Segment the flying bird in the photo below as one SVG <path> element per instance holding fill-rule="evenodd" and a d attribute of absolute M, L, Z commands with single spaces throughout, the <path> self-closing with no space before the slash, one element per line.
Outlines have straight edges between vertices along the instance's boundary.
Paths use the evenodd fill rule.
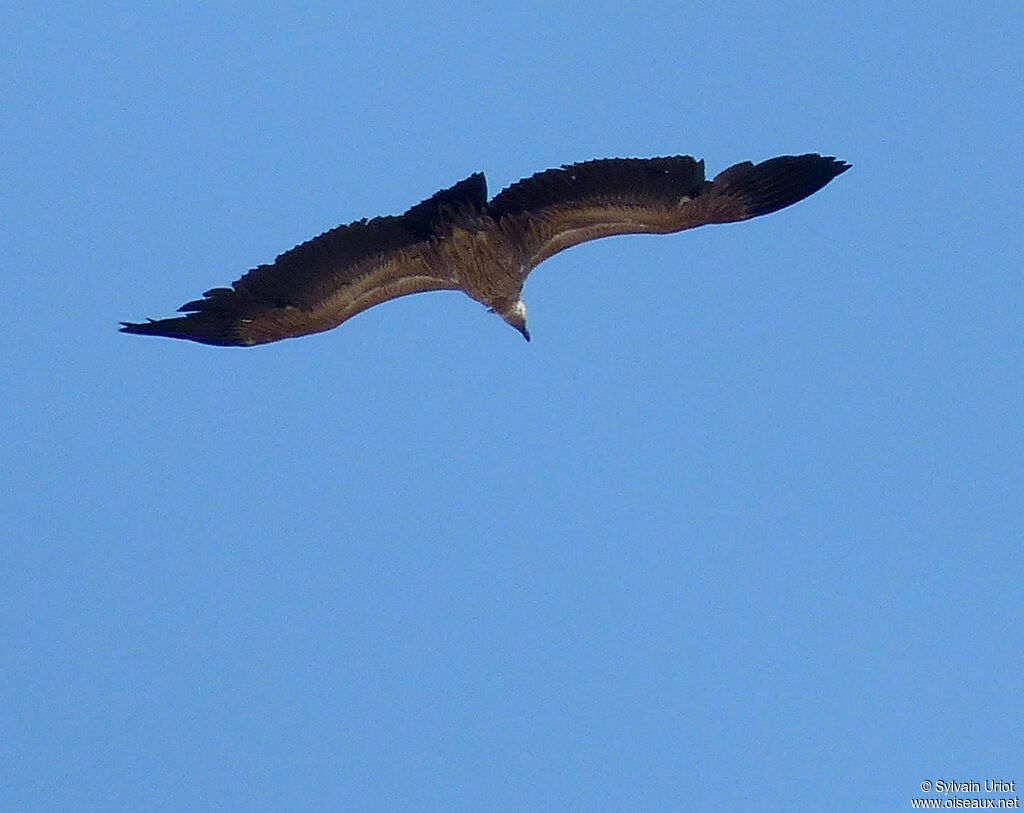
<path fill-rule="evenodd" d="M 807 154 L 772 158 L 761 163 L 741 162 L 706 181 L 703 161 L 687 156 L 590 160 L 543 171 L 512 184 L 488 202 L 484 175 L 477 172 L 398 215 L 360 220 L 334 228 L 249 271 L 229 287 L 214 288 L 178 308 L 182 316 L 139 323 L 122 322 L 121 332 L 185 339 L 210 345 L 248 346 L 330 330 L 373 305 L 413 293 L 460 289 L 530 339 L 521 291 L 530 271 L 550 256 L 577 244 L 607 236 L 637 233 L 668 234 L 708 224 L 740 221 L 782 209 L 818 191 L 850 166 L 832 157 Z"/>

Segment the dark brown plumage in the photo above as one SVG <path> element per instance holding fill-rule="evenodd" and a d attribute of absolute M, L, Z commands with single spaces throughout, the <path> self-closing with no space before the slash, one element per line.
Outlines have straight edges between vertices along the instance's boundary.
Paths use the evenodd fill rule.
<path fill-rule="evenodd" d="M 184 316 L 141 323 L 122 323 L 122 332 L 186 339 L 209 344 L 247 346 L 331 329 L 370 306 L 405 295 L 432 290 L 460 290 L 501 316 L 529 340 L 521 289 L 530 271 L 549 256 L 581 242 L 626 233 L 671 233 L 707 224 L 740 221 L 782 209 L 814 193 L 850 167 L 844 162 L 814 154 L 735 164 L 707 183 L 702 162 L 687 156 L 644 159 L 600 159 L 547 170 L 513 184 L 488 202 L 483 173 L 476 173 L 397 216 L 386 216 L 339 226 L 280 255 L 272 264 L 257 266 L 227 288 L 215 288 L 178 309 Z"/>

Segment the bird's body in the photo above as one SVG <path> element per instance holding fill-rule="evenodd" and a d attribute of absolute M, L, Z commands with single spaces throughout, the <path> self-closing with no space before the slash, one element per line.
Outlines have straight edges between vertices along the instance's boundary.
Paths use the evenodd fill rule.
<path fill-rule="evenodd" d="M 547 170 L 513 184 L 488 202 L 484 177 L 479 172 L 398 215 L 341 225 L 280 255 L 272 264 L 258 266 L 227 288 L 215 288 L 180 308 L 183 316 L 141 323 L 123 323 L 123 332 L 180 338 L 209 344 L 246 346 L 329 330 L 373 305 L 408 294 L 436 290 L 460 290 L 495 312 L 529 339 L 521 290 L 530 271 L 549 256 L 581 242 L 623 233 L 670 233 L 706 224 L 739 221 L 783 208 L 813 193 L 849 167 L 829 156 L 781 156 L 758 164 L 740 163 L 705 182 L 703 162 L 686 156 L 648 159 L 603 159 Z"/>

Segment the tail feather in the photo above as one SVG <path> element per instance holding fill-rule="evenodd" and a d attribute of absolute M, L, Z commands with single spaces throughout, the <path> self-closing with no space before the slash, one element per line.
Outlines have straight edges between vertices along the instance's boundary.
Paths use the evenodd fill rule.
<path fill-rule="evenodd" d="M 741 204 L 744 217 L 749 218 L 769 213 L 790 206 L 819 190 L 840 174 L 849 169 L 850 165 L 831 156 L 821 156 L 814 153 L 798 156 L 783 156 L 770 159 L 755 165 L 749 162 L 737 164 L 725 170 L 713 179 L 711 191 L 712 195 L 727 197 Z"/>

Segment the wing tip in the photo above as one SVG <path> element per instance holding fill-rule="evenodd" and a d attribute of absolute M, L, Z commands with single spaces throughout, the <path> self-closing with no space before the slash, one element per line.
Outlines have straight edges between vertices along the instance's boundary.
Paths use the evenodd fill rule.
<path fill-rule="evenodd" d="M 850 163 L 832 156 L 809 153 L 808 154 L 779 156 L 756 164 L 745 162 L 729 168 L 716 177 L 714 184 L 717 193 L 742 201 L 744 209 L 744 216 L 748 218 L 770 213 L 787 207 L 817 192 L 837 177 L 852 167 Z"/>
<path fill-rule="evenodd" d="M 229 323 L 219 320 L 201 318 L 196 313 L 188 316 L 158 320 L 148 319 L 143 323 L 127 322 L 120 322 L 119 332 L 134 335 L 144 335 L 187 340 L 210 345 L 223 346 L 248 346 L 238 334 L 238 330 Z"/>
<path fill-rule="evenodd" d="M 852 163 L 838 158 L 834 156 L 822 156 L 815 154 L 809 154 L 806 157 L 815 158 L 828 163 L 827 165 L 833 173 L 832 177 L 836 177 L 853 167 Z"/>
<path fill-rule="evenodd" d="M 153 332 L 147 329 L 150 325 L 155 324 L 155 320 L 151 319 L 147 319 L 147 321 L 142 323 L 127 322 L 125 321 L 120 322 L 119 332 L 138 335 L 148 335 Z"/>

